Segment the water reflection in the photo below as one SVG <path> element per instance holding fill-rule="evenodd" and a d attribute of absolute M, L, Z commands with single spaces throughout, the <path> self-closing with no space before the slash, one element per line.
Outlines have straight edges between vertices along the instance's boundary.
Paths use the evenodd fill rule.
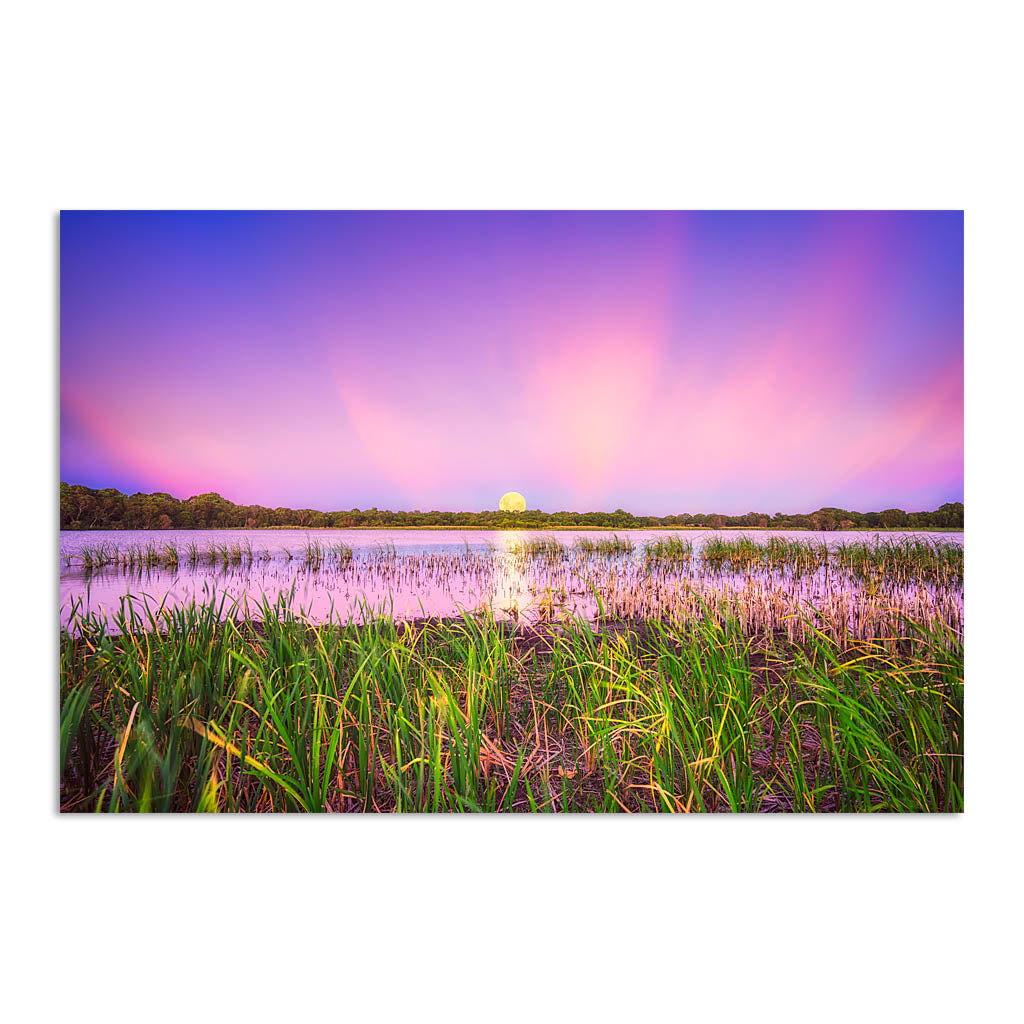
<path fill-rule="evenodd" d="M 802 567 L 785 562 L 739 569 L 707 560 L 700 555 L 707 541 L 738 540 L 743 534 L 707 531 L 635 531 L 617 544 L 594 545 L 593 541 L 613 538 L 613 533 L 577 532 L 318 531 L 315 536 L 296 531 L 170 531 L 160 533 L 113 532 L 61 533 L 61 622 L 66 625 L 73 609 L 111 616 L 127 595 L 157 608 L 209 601 L 214 594 L 258 614 L 261 603 L 285 597 L 292 609 L 314 620 L 363 618 L 383 611 L 401 619 L 489 611 L 497 618 L 521 622 L 555 621 L 567 614 L 629 618 L 652 616 L 690 618 L 733 610 L 752 629 L 792 628 L 794 617 L 808 610 L 856 636 L 888 624 L 900 629 L 899 618 L 938 619 L 961 631 L 963 604 L 962 579 L 937 575 L 859 574 L 829 563 Z M 837 546 L 875 541 L 871 533 L 750 534 L 761 543 L 770 537 Z M 653 562 L 646 556 L 647 544 L 674 536 L 692 543 L 693 558 Z M 962 534 L 926 534 L 923 540 L 962 544 Z M 908 536 L 886 534 L 878 538 L 882 544 Z"/>

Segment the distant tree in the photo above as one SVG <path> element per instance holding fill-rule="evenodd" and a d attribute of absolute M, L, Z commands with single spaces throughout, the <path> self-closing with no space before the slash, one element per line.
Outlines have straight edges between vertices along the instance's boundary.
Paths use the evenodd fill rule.
<path fill-rule="evenodd" d="M 933 525 L 946 528 L 957 529 L 962 529 L 964 525 L 964 508 L 963 503 L 945 503 L 932 513 Z"/>
<path fill-rule="evenodd" d="M 906 512 L 899 509 L 886 509 L 880 515 L 881 521 L 884 526 L 888 528 L 893 528 L 906 525 L 908 517 Z"/>
<path fill-rule="evenodd" d="M 842 521 L 849 518 L 849 513 L 842 509 L 831 507 L 823 507 L 810 517 L 817 524 L 814 528 L 829 531 L 833 531 L 837 529 Z"/>
<path fill-rule="evenodd" d="M 459 526 L 498 529 L 550 528 L 555 526 L 618 529 L 637 527 L 770 527 L 774 529 L 849 529 L 855 526 L 963 529 L 963 503 L 946 503 L 934 511 L 905 512 L 899 509 L 862 513 L 827 507 L 810 514 L 756 513 L 728 517 L 718 513 L 682 513 L 662 517 L 633 515 L 620 508 L 612 512 L 575 512 L 564 510 L 550 514 L 533 508 L 519 515 L 490 509 L 478 512 L 359 510 L 324 512 L 312 509 L 269 508 L 257 505 L 236 505 L 215 492 L 195 495 L 183 501 L 164 492 L 138 493 L 127 496 L 113 488 L 95 489 L 59 482 L 59 519 L 61 530 L 98 529 L 177 529 L 286 527 L 323 528 Z"/>

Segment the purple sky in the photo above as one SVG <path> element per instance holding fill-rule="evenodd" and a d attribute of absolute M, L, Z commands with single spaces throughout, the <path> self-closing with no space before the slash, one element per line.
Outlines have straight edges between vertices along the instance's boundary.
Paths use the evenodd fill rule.
<path fill-rule="evenodd" d="M 819 507 L 929 509 L 963 497 L 963 220 L 960 212 L 888 213 L 548 213 L 62 213 L 61 217 L 61 480 L 186 496 L 214 489 L 235 502 L 320 508 L 494 509 L 503 491 L 520 490 L 531 509 L 624 509 L 637 513 L 806 511 Z"/>

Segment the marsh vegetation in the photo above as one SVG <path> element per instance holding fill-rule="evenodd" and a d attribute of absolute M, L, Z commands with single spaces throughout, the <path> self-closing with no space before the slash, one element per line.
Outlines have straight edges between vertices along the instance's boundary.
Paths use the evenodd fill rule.
<path fill-rule="evenodd" d="M 60 799 L 64 810 L 381 811 L 954 811 L 963 810 L 963 547 L 958 538 L 637 536 L 519 537 L 437 544 L 337 537 L 296 538 L 279 550 L 240 536 L 157 544 L 67 541 L 62 552 Z"/>

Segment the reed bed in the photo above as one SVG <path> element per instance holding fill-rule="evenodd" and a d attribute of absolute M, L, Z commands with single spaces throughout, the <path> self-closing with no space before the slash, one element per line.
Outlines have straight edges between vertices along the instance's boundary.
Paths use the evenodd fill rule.
<path fill-rule="evenodd" d="M 62 552 L 61 559 L 65 568 L 79 567 L 88 573 L 112 567 L 129 571 L 157 568 L 176 570 L 183 565 L 193 569 L 205 565 L 211 567 L 249 566 L 269 561 L 273 556 L 269 550 L 255 551 L 250 538 L 227 543 L 214 542 L 202 549 L 193 541 L 180 548 L 175 543 L 118 545 L 110 543 L 82 547 L 78 553 Z M 308 539 L 298 558 L 308 566 L 318 567 L 324 564 L 343 565 L 352 561 L 353 553 L 349 546 L 341 542 L 330 545 Z M 289 551 L 283 551 L 285 558 L 290 561 L 295 555 Z"/>
<path fill-rule="evenodd" d="M 216 597 L 176 609 L 125 598 L 109 619 L 74 607 L 60 641 L 60 804 L 65 811 L 451 811 L 554 812 L 961 811 L 963 807 L 963 646 L 960 634 L 938 620 L 907 624 L 902 640 L 880 635 L 840 643 L 810 621 L 800 643 L 785 633 L 750 634 L 737 617 L 719 609 L 694 622 L 664 618 L 619 622 L 573 618 L 545 628 L 516 629 L 485 614 L 403 624 L 386 615 L 366 615 L 362 622 L 314 622 L 283 599 L 247 606 Z"/>
<path fill-rule="evenodd" d="M 250 542 L 221 543 L 200 551 L 193 543 L 181 552 L 171 546 L 84 549 L 84 598 L 99 577 L 105 581 L 99 600 L 109 605 L 112 574 L 127 575 L 124 591 L 156 593 L 173 582 L 177 602 L 213 585 L 241 596 L 284 592 L 301 580 L 321 613 L 356 614 L 362 606 L 398 598 L 404 615 L 455 614 L 458 609 L 485 606 L 517 623 L 550 623 L 580 615 L 628 620 L 669 619 L 685 624 L 711 616 L 735 618 L 748 636 L 785 632 L 792 641 L 803 642 L 809 624 L 829 634 L 837 642 L 906 635 L 908 622 L 936 620 L 963 634 L 963 549 L 957 544 L 910 540 L 828 547 L 819 542 L 711 538 L 699 549 L 688 539 L 669 536 L 633 550 L 617 537 L 591 539 L 567 548 L 554 538 L 525 539 L 507 549 L 458 547 L 446 551 L 400 552 L 392 543 L 355 552 L 345 544 L 328 544 L 310 536 L 303 549 L 279 557 L 253 550 Z"/>
<path fill-rule="evenodd" d="M 674 537 L 669 537 L 655 541 L 649 542 L 644 547 L 644 561 L 646 566 L 658 565 L 677 566 L 690 565 L 693 559 L 693 544 L 691 540 Z"/>
<path fill-rule="evenodd" d="M 893 582 L 916 582 L 949 586 L 963 586 L 964 553 L 962 544 L 924 538 L 890 539 L 829 545 L 824 542 L 773 538 L 763 541 L 742 537 L 731 539 L 709 538 L 697 549 L 690 539 L 669 536 L 643 545 L 641 561 L 646 567 L 685 566 L 697 561 L 709 568 L 742 573 L 757 569 L 772 571 L 786 569 L 802 575 L 829 568 L 844 569 L 863 579 L 883 578 Z M 172 543 L 124 546 L 105 544 L 86 546 L 76 553 L 64 552 L 61 556 L 65 567 L 79 566 L 90 572 L 110 566 L 132 569 L 144 567 L 176 568 L 180 565 L 250 565 L 272 559 L 271 551 L 255 552 L 249 539 L 228 544 L 215 542 L 201 550 L 193 541 L 181 548 Z M 512 543 L 508 552 L 519 560 L 569 564 L 576 558 L 632 556 L 636 545 L 628 538 L 580 538 L 570 548 L 553 537 L 523 539 Z M 327 544 L 309 537 L 297 557 L 306 566 L 349 564 L 355 555 L 345 543 Z M 394 544 L 378 545 L 373 560 L 392 563 L 400 557 Z M 466 542 L 464 555 L 470 559 L 476 554 Z M 292 551 L 282 552 L 288 561 L 297 556 Z"/>
<path fill-rule="evenodd" d="M 571 553 L 557 538 L 525 538 L 512 543 L 508 549 L 511 556 L 522 561 L 534 560 L 552 562 L 568 557 Z"/>
<path fill-rule="evenodd" d="M 581 537 L 576 540 L 574 548 L 577 552 L 585 556 L 594 555 L 601 557 L 614 557 L 632 553 L 635 546 L 629 538 L 621 538 L 615 535 L 611 538 L 599 538 Z"/>
<path fill-rule="evenodd" d="M 838 545 L 832 549 L 832 559 L 862 578 L 885 579 L 891 581 L 915 581 L 950 587 L 962 587 L 964 580 L 964 547 L 958 544 L 916 538 L 900 540 L 879 540 L 873 543 L 858 542 Z"/>
<path fill-rule="evenodd" d="M 738 572 L 747 572 L 754 568 L 773 570 L 788 568 L 798 573 L 811 573 L 827 568 L 845 569 L 863 578 L 883 578 L 892 583 L 920 582 L 950 586 L 963 586 L 964 550 L 962 544 L 918 538 L 837 544 L 832 546 L 824 542 L 771 538 L 764 542 L 742 537 L 735 539 L 708 539 L 701 548 L 700 557 L 705 564 Z"/>

